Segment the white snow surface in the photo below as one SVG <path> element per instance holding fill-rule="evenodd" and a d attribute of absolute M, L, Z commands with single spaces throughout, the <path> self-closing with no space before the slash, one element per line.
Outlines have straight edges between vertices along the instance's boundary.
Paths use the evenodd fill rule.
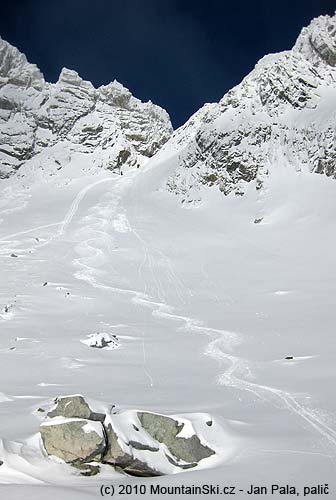
<path fill-rule="evenodd" d="M 3 498 L 43 499 L 48 498 L 72 499 L 97 498 L 102 484 L 114 484 L 119 499 L 118 484 L 159 484 L 163 486 L 215 484 L 237 486 L 236 499 L 247 497 L 237 490 L 254 485 L 289 484 L 299 487 L 329 483 L 330 492 L 335 492 L 336 433 L 335 366 L 335 258 L 336 182 L 327 176 L 312 174 L 319 159 L 329 159 L 320 167 L 321 173 L 332 164 L 334 148 L 334 67 L 312 59 L 306 44 L 308 31 L 302 32 L 300 44 L 292 51 L 263 59 L 252 74 L 218 104 L 204 106 L 143 169 L 126 170 L 122 177 L 99 168 L 99 148 L 92 153 L 75 148 L 69 138 L 42 149 L 21 167 L 18 174 L 0 182 L 0 361 L 1 367 L 0 424 L 0 490 Z M 200 415 L 208 414 L 214 423 L 204 440 L 220 450 L 221 461 L 209 458 L 195 470 L 149 479 L 125 477 L 106 466 L 96 477 L 78 477 L 70 467 L 47 458 L 37 433 L 42 416 L 36 408 L 49 408 L 56 395 L 83 394 L 95 411 L 110 410 L 114 404 L 121 415 L 133 408 L 165 414 L 192 421 L 184 431 L 202 433 Z M 263 188 L 256 191 L 255 182 L 244 182 L 244 196 L 235 196 L 236 186 L 228 196 L 195 181 L 212 162 L 193 164 L 198 139 L 231 148 L 232 155 L 250 160 L 267 157 L 267 166 L 260 172 Z M 89 349 L 81 342 L 87 335 L 110 331 L 122 340 L 119 350 Z M 290 78 L 289 97 L 298 105 L 303 94 L 308 99 L 296 109 L 278 99 L 277 63 L 280 70 L 299 68 Z M 255 92 L 271 73 L 275 86 L 261 110 Z M 316 42 L 326 58 L 333 57 L 325 30 L 326 18 L 320 19 L 309 30 L 322 23 L 322 43 Z M 199 202 L 188 210 L 176 200 L 176 185 L 183 185 L 182 195 Z M 27 78 L 35 81 L 32 93 L 45 84 L 34 66 L 27 66 Z M 232 133 L 237 128 L 243 143 L 232 149 Z M 80 87 L 89 100 L 93 88 L 81 80 Z M 64 80 L 78 77 L 64 72 L 56 90 L 62 91 Z M 268 143 L 259 145 L 265 131 Z M 26 62 L 21 58 L 15 58 L 19 67 Z M 120 418 L 120 430 L 128 422 Z M 296 78 L 304 73 L 305 84 Z"/>
<path fill-rule="evenodd" d="M 244 197 L 224 196 L 216 190 L 203 189 L 201 206 L 188 210 L 176 202 L 176 197 L 158 188 L 174 167 L 169 156 L 152 162 L 144 171 L 134 169 L 121 177 L 92 166 L 89 157 L 78 155 L 63 171 L 53 176 L 53 161 L 42 157 L 43 171 L 31 159 L 18 176 L 3 180 L 0 187 L 2 204 L 0 245 L 1 271 L 1 308 L 11 305 L 10 319 L 1 318 L 1 344 L 2 390 L 0 406 L 2 445 L 0 475 L 2 495 L 13 498 L 41 498 L 51 492 L 59 498 L 95 497 L 103 482 L 172 485 L 231 483 L 245 489 L 251 484 L 326 482 L 335 488 L 336 426 L 333 384 L 335 373 L 334 313 L 333 302 L 335 291 L 334 250 L 336 183 L 326 177 L 297 171 L 278 162 L 270 172 L 265 189 L 257 192 L 251 184 Z M 85 394 L 91 407 L 101 411 L 117 404 L 117 409 L 139 408 L 190 420 L 190 414 L 197 414 L 191 425 L 200 434 L 198 414 L 208 413 L 219 427 L 209 445 L 217 446 L 222 460 L 208 459 L 195 470 L 153 479 L 124 478 L 107 467 L 98 477 L 78 477 L 68 466 L 48 460 L 37 438 L 40 417 L 37 407 L 49 408 L 55 396 Z M 103 330 L 122 336 L 120 350 L 89 349 L 80 342 L 88 333 Z M 114 220 L 127 221 L 128 232 L 119 231 Z M 268 224 L 256 225 L 253 219 L 262 214 Z M 17 193 L 20 201 L 16 207 L 12 193 Z M 291 354 L 293 362 L 283 360 Z"/>

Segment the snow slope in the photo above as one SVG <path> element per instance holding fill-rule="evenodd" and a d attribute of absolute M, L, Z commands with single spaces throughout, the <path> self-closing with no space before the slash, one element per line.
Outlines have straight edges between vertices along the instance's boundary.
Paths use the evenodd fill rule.
<path fill-rule="evenodd" d="M 300 111 L 280 103 L 274 115 L 276 134 L 281 123 L 287 127 L 284 142 L 269 140 L 267 175 L 262 176 L 263 189 L 256 189 L 256 183 L 243 181 L 244 196 L 233 195 L 239 183 L 232 177 L 234 188 L 227 195 L 198 182 L 194 165 L 181 167 L 181 159 L 191 158 L 198 132 L 204 133 L 205 116 L 209 116 L 209 133 L 213 133 L 212 111 L 220 127 L 226 126 L 217 105 L 209 105 L 194 117 L 141 169 L 126 170 L 122 177 L 100 167 L 93 154 L 58 143 L 42 148 L 13 175 L 0 182 L 0 357 L 1 375 L 0 410 L 0 492 L 4 498 L 42 499 L 48 496 L 63 499 L 98 498 L 102 484 L 181 486 L 207 484 L 236 486 L 238 499 L 245 498 L 250 485 L 294 485 L 303 497 L 303 487 L 329 483 L 330 499 L 335 492 L 336 433 L 334 307 L 336 272 L 334 264 L 336 182 L 324 175 L 314 175 L 295 154 L 286 159 L 289 136 L 302 155 L 306 154 L 301 142 L 294 138 L 293 122 L 303 129 L 309 121 L 312 148 L 332 125 L 334 89 L 329 81 L 314 91 Z M 68 467 L 45 457 L 37 433 L 44 409 L 50 406 L 55 396 L 80 393 L 95 402 L 97 409 L 144 409 L 166 414 L 210 413 L 222 429 L 215 444 L 221 451 L 221 461 L 178 474 L 148 479 L 129 478 L 106 467 L 100 475 L 91 478 L 78 476 Z M 178 173 L 191 181 L 183 196 L 201 202 L 186 209 L 166 187 Z M 117 349 L 95 349 L 82 340 L 102 338 L 118 338 Z M 265 68 L 275 58 L 308 66 L 303 62 L 306 52 L 267 57 Z M 258 141 L 263 136 L 258 113 L 253 133 Z M 220 134 L 214 136 L 214 146 L 223 145 Z M 239 94 L 239 107 L 251 101 Z M 250 85 L 248 78 L 233 94 Z M 326 17 L 313 22 L 325 27 Z M 234 105 L 227 113 L 237 119 Z M 145 498 L 174 496 L 149 494 Z M 126 498 L 116 490 L 115 498 Z"/>
<path fill-rule="evenodd" d="M 133 170 L 120 177 L 94 167 L 81 155 L 55 176 L 53 163 L 47 160 L 42 171 L 22 166 L 21 176 L 4 180 L 1 184 L 1 304 L 1 342 L 2 392 L 0 406 L 2 443 L 0 477 L 2 494 L 21 499 L 24 484 L 25 498 L 37 498 L 50 492 L 58 498 L 96 497 L 101 484 L 152 484 L 169 485 L 219 483 L 248 488 L 249 484 L 284 484 L 329 483 L 333 489 L 336 451 L 335 403 L 331 381 L 335 378 L 334 311 L 335 276 L 333 252 L 336 184 L 325 177 L 297 171 L 280 164 L 270 173 L 264 191 L 249 188 L 244 197 L 222 196 L 219 192 L 204 188 L 202 207 L 188 211 L 176 202 L 175 196 L 158 189 L 172 166 L 169 157 L 159 165 L 148 166 L 144 171 Z M 56 395 L 80 393 L 107 406 L 114 404 L 119 408 L 140 408 L 166 413 L 208 412 L 214 415 L 225 431 L 219 443 L 224 452 L 220 466 L 153 479 L 126 478 L 108 470 L 92 479 L 74 476 L 68 468 L 43 457 L 36 435 L 41 414 L 35 410 L 48 406 Z M 98 333 L 117 335 L 120 349 L 93 349 L 81 342 L 86 336 Z M 13 192 L 18 194 L 20 204 L 13 203 Z"/>

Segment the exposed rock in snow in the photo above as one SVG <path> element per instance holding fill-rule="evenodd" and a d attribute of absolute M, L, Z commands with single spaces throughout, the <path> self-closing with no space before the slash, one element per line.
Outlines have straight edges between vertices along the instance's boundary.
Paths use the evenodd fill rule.
<path fill-rule="evenodd" d="M 117 349 L 121 346 L 116 336 L 114 335 L 110 336 L 109 334 L 105 333 L 98 333 L 94 334 L 90 334 L 87 338 L 80 341 L 90 347 L 94 348 L 112 350 Z"/>
<path fill-rule="evenodd" d="M 84 80 L 74 71 L 64 68 L 56 84 L 50 84 L 45 82 L 42 74 L 36 66 L 27 62 L 26 57 L 15 48 L 0 38 L 0 177 L 6 177 L 30 158 L 43 149 L 64 141 L 69 144 L 71 150 L 96 154 L 102 167 L 119 168 L 124 164 L 130 166 L 140 164 L 153 155 L 165 143 L 172 133 L 172 129 L 168 114 L 164 110 L 150 102 L 144 103 L 132 96 L 131 92 L 116 81 L 108 85 L 95 89 L 91 83 Z"/>
<path fill-rule="evenodd" d="M 47 413 L 47 417 L 52 418 L 56 417 L 75 418 L 79 418 L 92 420 L 97 421 L 104 421 L 106 415 L 94 412 L 90 408 L 88 404 L 85 400 L 81 395 L 72 395 L 70 396 L 60 397 L 55 399 L 55 407 Z"/>
<path fill-rule="evenodd" d="M 43 76 L 42 74 L 35 64 L 28 63 L 26 57 L 16 48 L 0 38 L 0 75 L 2 84 L 11 84 L 17 86 L 22 86 L 27 88 L 32 87 L 38 90 L 42 89 L 44 82 Z"/>
<path fill-rule="evenodd" d="M 79 395 L 75 395 L 73 396 L 68 396 L 64 397 L 56 398 L 55 403 L 55 407 L 47 413 L 47 417 L 51 418 L 60 416 L 68 418 L 78 418 L 89 419 L 92 412 L 89 406 L 83 397 Z"/>
<path fill-rule="evenodd" d="M 326 63 L 331 66 L 336 66 L 336 16 L 320 16 L 317 18 L 313 19 L 309 26 L 303 29 L 293 49 L 301 53 L 308 59 L 312 61 L 316 64 Z"/>
<path fill-rule="evenodd" d="M 88 404 L 82 396 L 75 395 L 56 399 L 56 407 L 47 413 L 47 418 L 41 423 L 40 430 L 43 444 L 48 455 L 54 456 L 72 464 L 83 464 L 88 461 L 93 460 L 116 467 L 128 474 L 138 476 L 154 476 L 176 472 L 195 467 L 203 460 L 216 455 L 215 451 L 201 441 L 190 420 L 185 418 L 171 417 L 149 412 L 139 412 L 131 410 L 112 415 L 92 412 Z M 209 427 L 209 420 L 199 413 L 204 425 Z M 88 469 L 87 474 L 98 473 Z"/>
<path fill-rule="evenodd" d="M 107 449 L 103 458 L 103 462 L 120 468 L 130 475 L 143 476 L 155 476 L 160 475 L 163 473 L 154 467 L 150 467 L 147 463 L 133 456 L 132 451 L 132 446 L 130 449 L 124 450 L 119 443 L 118 436 L 114 429 L 111 421 L 108 422 L 106 427 L 107 445 Z M 158 452 L 158 449 L 154 450 Z M 146 448 L 149 452 L 148 448 Z"/>
<path fill-rule="evenodd" d="M 88 461 L 100 459 L 105 449 L 106 445 L 102 424 L 101 423 L 77 418 L 75 419 L 65 419 L 61 417 L 56 417 L 41 424 L 40 429 L 42 439 L 44 447 L 48 454 L 59 458 L 68 463 L 82 463 Z"/>
<path fill-rule="evenodd" d="M 176 132 L 156 157 L 160 161 L 168 156 L 171 166 L 166 185 L 167 190 L 180 194 L 182 201 L 197 201 L 200 197 L 199 192 L 203 185 L 216 186 L 225 194 L 232 192 L 238 195 L 243 194 L 247 183 L 255 180 L 255 189 L 260 189 L 270 169 L 280 163 L 291 168 L 335 176 L 336 150 L 335 132 L 336 76 L 336 17 L 322 16 L 313 20 L 308 27 L 303 29 L 293 49 L 282 53 L 269 55 L 260 60 L 253 71 L 236 87 L 228 92 L 218 104 L 207 104 Z"/>
<path fill-rule="evenodd" d="M 147 412 L 139 412 L 138 417 L 144 429 L 157 441 L 166 445 L 168 449 L 178 461 L 183 461 L 195 466 L 197 462 L 214 454 L 214 451 L 206 446 L 202 445 L 198 437 L 194 434 L 185 438 L 179 436 L 180 432 L 183 430 L 184 424 L 180 424 L 174 419 L 164 416 Z"/>

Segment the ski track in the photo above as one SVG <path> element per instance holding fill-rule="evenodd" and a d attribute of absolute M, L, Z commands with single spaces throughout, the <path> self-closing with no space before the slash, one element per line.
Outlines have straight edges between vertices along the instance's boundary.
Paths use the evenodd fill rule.
<path fill-rule="evenodd" d="M 59 236 L 63 235 L 73 218 L 76 214 L 78 210 L 80 202 L 81 202 L 89 190 L 90 190 L 96 186 L 106 182 L 116 181 L 114 177 L 109 178 L 105 178 L 95 182 L 85 187 L 77 194 L 61 224 L 60 228 L 57 235 Z"/>
<path fill-rule="evenodd" d="M 76 273 L 77 278 L 85 280 L 93 287 L 108 290 L 114 293 L 128 294 L 132 296 L 131 300 L 135 303 L 152 309 L 152 315 L 165 319 L 184 323 L 179 329 L 212 335 L 216 335 L 215 339 L 208 344 L 206 354 L 217 360 L 230 365 L 218 379 L 219 384 L 234 388 L 254 394 L 257 398 L 276 406 L 280 402 L 283 407 L 303 420 L 317 432 L 326 439 L 329 444 L 336 447 L 336 431 L 329 426 L 311 410 L 300 404 L 294 396 L 288 392 L 265 385 L 250 382 L 237 376 L 236 372 L 241 371 L 250 376 L 251 372 L 248 361 L 225 352 L 233 346 L 241 342 L 241 338 L 237 333 L 205 326 L 202 321 L 181 315 L 174 314 L 174 308 L 166 303 L 166 297 L 162 283 L 155 273 L 153 251 L 162 256 L 168 269 L 167 276 L 170 282 L 174 281 L 179 283 L 180 289 L 179 297 L 184 292 L 192 293 L 184 287 L 180 279 L 176 280 L 176 274 L 173 270 L 167 256 L 158 249 L 152 249 L 132 226 L 126 217 L 125 222 L 132 233 L 141 244 L 144 256 L 138 270 L 139 276 L 144 277 L 143 271 L 147 264 L 155 286 L 158 300 L 153 300 L 148 293 L 148 287 L 144 279 L 144 292 L 114 287 L 100 282 L 95 279 L 95 269 L 83 263 L 83 259 L 76 259 L 76 263 L 87 270 L 88 274 L 81 272 Z M 143 368 L 152 388 L 154 384 L 152 376 L 148 370 L 145 346 L 145 335 L 143 330 L 142 335 Z M 118 198 L 112 209 L 118 210 L 121 197 Z M 71 209 L 69 218 L 73 217 Z M 75 201 L 72 206 L 76 208 Z M 223 343 L 225 350 L 221 349 Z M 230 296 L 228 300 L 233 300 Z"/>
<path fill-rule="evenodd" d="M 269 401 L 269 395 L 281 401 L 284 407 L 292 413 L 296 414 L 311 426 L 318 432 L 327 439 L 328 442 L 336 447 L 336 432 L 314 413 L 314 410 L 308 409 L 301 405 L 291 393 L 265 385 L 253 383 L 237 377 L 234 373 L 240 370 L 248 369 L 247 361 L 242 359 L 225 353 L 218 345 L 222 342 L 221 337 L 211 342 L 208 347 L 206 353 L 216 359 L 231 363 L 229 367 L 219 378 L 219 383 L 223 385 L 240 389 L 251 393 L 265 401 Z"/>
<path fill-rule="evenodd" d="M 148 287 L 145 279 L 141 280 L 144 285 L 144 292 L 114 287 L 97 281 L 95 277 L 96 269 L 87 262 L 93 258 L 105 253 L 93 245 L 97 238 L 90 238 L 80 243 L 92 252 L 88 257 L 81 256 L 73 261 L 74 265 L 81 268 L 73 274 L 76 278 L 85 281 L 93 287 L 131 296 L 132 302 L 152 309 L 152 315 L 165 319 L 182 323 L 179 329 L 216 336 L 208 345 L 205 354 L 230 366 L 218 377 L 218 383 L 225 386 L 252 393 L 257 398 L 276 406 L 279 401 L 285 409 L 301 418 L 336 448 L 336 431 L 329 426 L 311 410 L 301 405 L 293 395 L 283 390 L 260 384 L 253 383 L 238 377 L 235 373 L 240 372 L 250 373 L 248 361 L 225 352 L 242 341 L 238 333 L 207 327 L 202 321 L 182 315 L 174 314 L 174 308 L 166 303 L 167 298 L 162 284 L 155 272 L 155 259 L 152 252 L 154 251 L 163 258 L 166 265 L 168 281 L 174 285 L 178 296 L 192 295 L 190 290 L 185 287 L 174 271 L 170 260 L 164 253 L 157 249 L 150 249 L 147 243 L 131 225 L 125 215 L 122 224 L 127 225 L 129 230 L 141 244 L 143 253 L 143 260 L 138 269 L 139 277 L 144 278 L 143 270 L 147 266 L 152 277 L 158 299 L 154 301 L 148 293 Z M 64 218 L 61 222 L 36 227 L 6 236 L 1 237 L 0 241 L 8 243 L 14 238 L 42 229 L 59 226 L 59 230 L 37 249 L 64 235 L 78 211 L 80 203 L 88 192 L 97 185 L 112 181 L 116 182 L 115 178 L 106 178 L 95 182 L 81 189 L 74 199 Z M 145 332 L 142 330 L 142 345 L 143 369 L 151 387 L 154 387 L 154 380 L 148 369 L 145 342 Z M 115 215 L 119 207 L 121 196 L 114 198 L 114 203 L 110 206 Z M 93 228 L 95 232 L 99 232 L 102 239 L 111 237 L 105 230 Z M 95 217 L 97 227 L 106 222 L 104 217 Z M 178 282 L 179 292 L 175 286 Z M 119 185 L 120 181 L 115 185 Z"/>
<path fill-rule="evenodd" d="M 144 372 L 148 379 L 149 379 L 150 387 L 152 387 L 154 386 L 154 382 L 152 377 L 147 368 L 146 352 L 145 343 L 145 333 L 143 329 L 142 334 L 142 340 L 143 358 L 143 364 Z"/>
<path fill-rule="evenodd" d="M 65 215 L 64 219 L 62 221 L 45 225 L 39 226 L 1 237 L 0 240 L 6 243 L 13 243 L 13 238 L 48 228 L 56 226 L 60 226 L 57 232 L 44 242 L 34 247 L 24 249 L 22 253 L 26 253 L 35 251 L 47 245 L 64 234 L 77 212 L 80 204 L 83 199 L 88 192 L 89 191 L 96 186 L 106 182 L 117 181 L 113 176 L 96 181 L 81 189 L 77 194 Z M 0 253 L 0 255 L 6 254 L 14 250 L 11 244 L 11 248 L 3 248 Z"/>
<path fill-rule="evenodd" d="M 57 222 L 55 223 L 54 223 L 38 226 L 30 229 L 4 236 L 0 238 L 0 241 L 11 242 L 12 240 L 12 238 L 33 232 L 39 231 L 39 230 L 47 228 L 56 226 L 61 224 L 63 222 Z"/>

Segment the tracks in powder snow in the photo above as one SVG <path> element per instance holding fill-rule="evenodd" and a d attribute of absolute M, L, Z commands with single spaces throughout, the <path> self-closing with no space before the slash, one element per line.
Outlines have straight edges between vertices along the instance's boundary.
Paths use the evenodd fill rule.
<path fill-rule="evenodd" d="M 83 199 L 88 192 L 95 187 L 103 183 L 114 181 L 117 182 L 114 177 L 109 177 L 94 182 L 83 188 L 78 192 L 65 215 L 64 219 L 61 221 L 49 224 L 37 226 L 32 228 L 0 237 L 0 242 L 2 242 L 6 245 L 0 250 L 0 255 L 8 254 L 8 252 L 13 251 L 13 245 L 16 244 L 18 238 L 32 233 L 37 234 L 38 231 L 54 227 L 59 226 L 58 230 L 51 236 L 41 243 L 36 247 L 25 248 L 23 253 L 31 252 L 47 245 L 64 234 L 67 228 L 76 214 L 80 204 Z"/>
<path fill-rule="evenodd" d="M 259 399 L 269 403 L 276 407 L 280 407 L 289 411 L 304 421 L 328 441 L 331 446 L 336 447 L 336 432 L 312 409 L 307 408 L 297 400 L 295 396 L 288 392 L 265 385 L 250 382 L 241 376 L 249 376 L 251 371 L 248 361 L 230 354 L 227 350 L 231 351 L 233 346 L 241 342 L 240 336 L 234 332 L 207 327 L 203 322 L 183 315 L 174 314 L 174 308 L 168 305 L 166 301 L 165 290 L 160 278 L 155 272 L 154 265 L 155 260 L 153 252 L 161 256 L 161 261 L 165 264 L 167 271 L 167 280 L 174 284 L 180 303 L 184 303 L 186 294 L 191 296 L 191 291 L 185 287 L 174 271 L 170 259 L 161 251 L 147 244 L 143 237 L 131 225 L 125 214 L 122 215 L 124 230 L 132 233 L 142 246 L 143 258 L 138 270 L 142 282 L 144 286 L 144 292 L 120 288 L 101 283 L 96 277 L 95 268 L 85 263 L 83 257 L 75 261 L 81 267 L 81 271 L 76 273 L 77 278 L 87 281 L 91 286 L 115 293 L 130 295 L 132 302 L 152 309 L 152 315 L 168 320 L 183 323 L 178 329 L 205 334 L 216 338 L 207 345 L 206 354 L 228 366 L 218 380 L 219 384 L 253 394 Z M 144 372 L 149 381 L 150 386 L 154 386 L 154 380 L 148 369 L 145 345 L 145 335 L 143 331 L 142 346 Z M 159 300 L 153 300 L 149 292 L 145 272 L 147 267 L 156 288 L 156 294 Z M 121 213 L 120 201 L 122 196 L 114 197 L 114 214 Z"/>
<path fill-rule="evenodd" d="M 206 353 L 215 359 L 220 360 L 230 365 L 226 371 L 219 377 L 218 381 L 222 385 L 235 388 L 252 393 L 261 400 L 269 402 L 278 407 L 280 402 L 280 407 L 288 410 L 302 419 L 327 440 L 332 446 L 336 447 L 336 431 L 327 424 L 318 416 L 314 410 L 307 408 L 300 403 L 291 393 L 265 385 L 250 382 L 237 376 L 237 372 L 249 373 L 249 368 L 247 360 L 228 354 L 223 350 L 227 348 L 220 337 L 209 343 Z"/>
<path fill-rule="evenodd" d="M 131 232 L 141 245 L 143 253 L 143 259 L 138 271 L 144 285 L 144 292 L 114 287 L 108 284 L 101 283 L 96 277 L 95 258 L 103 252 L 95 246 L 96 238 L 93 237 L 82 242 L 86 247 L 86 255 L 75 259 L 74 264 L 81 269 L 75 272 L 75 277 L 88 283 L 94 287 L 115 293 L 128 295 L 134 303 L 151 308 L 153 316 L 158 316 L 164 319 L 178 322 L 183 324 L 177 328 L 216 337 L 208 345 L 206 354 L 228 366 L 219 379 L 220 384 L 253 394 L 258 398 L 277 406 L 281 406 L 302 419 L 329 442 L 332 446 L 336 447 L 336 432 L 319 417 L 314 411 L 300 404 L 294 396 L 288 392 L 267 386 L 250 382 L 237 375 L 244 373 L 248 375 L 250 370 L 248 361 L 226 352 L 241 341 L 240 337 L 237 333 L 224 330 L 209 328 L 201 321 L 182 315 L 174 314 L 174 308 L 167 304 L 164 288 L 160 278 L 155 272 L 154 265 L 155 259 L 153 253 L 155 249 L 150 247 L 138 232 L 130 224 L 125 214 L 121 217 L 122 211 L 120 205 L 120 189 L 118 194 L 114 194 L 113 202 L 110 206 L 116 221 L 118 220 L 118 232 Z M 9 253 L 8 243 L 12 244 L 16 239 L 39 230 L 59 226 L 58 230 L 48 239 L 39 245 L 37 249 L 48 244 L 65 234 L 70 224 L 77 213 L 81 202 L 89 191 L 100 184 L 114 181 L 116 186 L 123 182 L 123 187 L 127 187 L 129 181 L 112 178 L 105 178 L 94 182 L 80 190 L 71 204 L 63 220 L 59 222 L 36 227 L 8 235 L 0 237 L 0 242 L 7 244 L 0 253 Z M 175 273 L 170 259 L 161 250 L 157 250 L 167 270 L 167 278 L 175 287 L 177 296 L 183 304 L 185 298 L 185 294 L 190 295 L 191 291 L 187 289 Z M 148 368 L 145 344 L 145 334 L 143 331 L 142 340 L 143 368 L 151 386 L 155 384 Z M 156 287 L 158 300 L 153 300 L 149 292 L 144 271 L 147 267 Z M 99 227 L 93 231 L 99 232 L 102 238 L 111 237 L 105 230 L 104 225 L 107 216 L 101 213 L 96 219 Z"/>

